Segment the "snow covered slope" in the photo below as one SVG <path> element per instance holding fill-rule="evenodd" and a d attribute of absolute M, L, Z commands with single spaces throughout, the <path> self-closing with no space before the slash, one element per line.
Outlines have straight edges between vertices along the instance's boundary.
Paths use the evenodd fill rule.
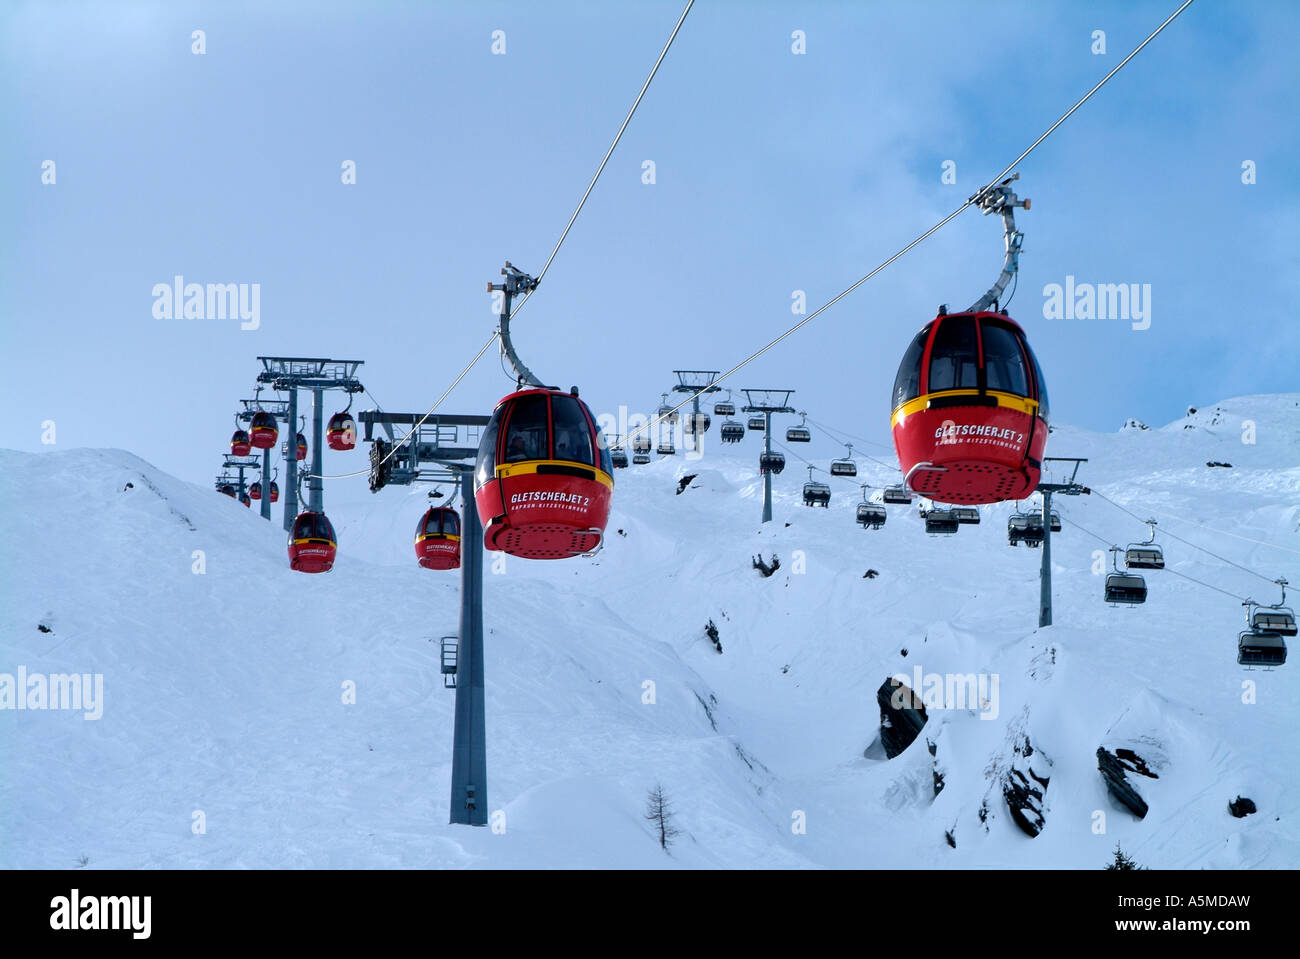
<path fill-rule="evenodd" d="M 1006 546 L 1007 504 L 982 508 L 982 522 L 951 537 L 927 537 L 915 508 L 895 507 L 879 532 L 853 525 L 858 482 L 897 481 L 870 462 L 857 482 L 835 481 L 829 510 L 803 508 L 798 460 L 776 479 L 775 522 L 762 526 L 754 439 L 739 446 L 620 471 L 606 549 L 594 559 L 547 563 L 489 556 L 485 589 L 489 807 L 504 812 L 505 832 L 446 825 L 453 695 L 438 676 L 438 637 L 456 631 L 458 576 L 418 569 L 409 542 L 426 490 L 327 488 L 326 503 L 340 535 L 340 558 L 331 574 L 308 577 L 288 571 L 281 528 L 228 498 L 173 478 L 124 451 L 1 452 L 0 674 L 102 674 L 102 717 L 75 710 L 0 709 L 0 867 L 183 867 L 296 866 L 1101 867 L 1118 841 L 1144 866 L 1182 868 L 1300 866 L 1300 663 L 1265 673 L 1234 664 L 1240 601 L 1191 580 L 1272 603 L 1277 588 L 1180 541 L 1162 536 L 1170 571 L 1149 573 L 1150 601 L 1136 609 L 1104 606 L 1094 550 L 1145 538 L 1144 526 L 1098 495 L 1058 500 L 1067 526 L 1053 542 L 1056 626 L 1036 630 L 1039 552 Z M 1058 427 L 1047 454 L 1089 457 L 1079 480 L 1159 527 L 1247 568 L 1300 583 L 1300 394 L 1229 399 L 1161 429 L 1127 428 L 1106 436 Z M 876 691 L 891 674 L 985 675 L 984 702 L 931 711 L 922 735 L 898 758 L 884 759 Z M 1150 808 L 1140 821 L 1110 797 L 1098 772 L 1097 747 L 1137 751 L 1160 778 L 1132 777 Z M 1014 823 L 1002 793 L 1013 769 L 1044 778 L 1042 832 L 1032 839 Z M 642 818 L 647 790 L 662 783 L 683 833 L 665 856 Z M 1237 795 L 1253 798 L 1259 812 L 1238 820 L 1226 808 Z M 769 579 L 750 566 L 757 553 L 782 563 Z M 721 655 L 704 633 L 709 620 L 718 627 Z"/>

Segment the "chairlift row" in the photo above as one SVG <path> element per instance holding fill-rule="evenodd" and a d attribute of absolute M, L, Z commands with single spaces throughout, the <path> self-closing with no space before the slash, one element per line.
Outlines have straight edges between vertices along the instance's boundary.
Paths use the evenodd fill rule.
<path fill-rule="evenodd" d="M 241 457 L 249 455 L 253 449 L 267 450 L 273 448 L 278 440 L 279 432 L 274 414 L 264 410 L 258 410 L 252 416 L 248 429 L 237 428 L 232 435 L 230 442 L 230 454 Z M 348 451 L 354 449 L 356 444 L 356 422 L 346 410 L 332 415 L 325 432 L 326 444 L 335 451 Z M 296 443 L 295 458 L 300 461 L 306 458 L 307 442 L 303 432 L 297 431 L 295 438 Z"/>

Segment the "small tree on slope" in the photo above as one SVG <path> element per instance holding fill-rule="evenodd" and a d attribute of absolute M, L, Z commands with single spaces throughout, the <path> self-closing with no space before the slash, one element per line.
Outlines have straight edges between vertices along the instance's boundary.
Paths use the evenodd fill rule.
<path fill-rule="evenodd" d="M 660 784 L 657 785 L 648 793 L 645 818 L 658 833 L 659 842 L 663 849 L 667 850 L 670 841 L 680 833 L 672 824 L 674 813 Z"/>
<path fill-rule="evenodd" d="M 1124 871 L 1136 871 L 1142 869 L 1133 859 L 1123 852 L 1119 843 L 1117 842 L 1113 861 L 1104 867 L 1105 870 Z"/>

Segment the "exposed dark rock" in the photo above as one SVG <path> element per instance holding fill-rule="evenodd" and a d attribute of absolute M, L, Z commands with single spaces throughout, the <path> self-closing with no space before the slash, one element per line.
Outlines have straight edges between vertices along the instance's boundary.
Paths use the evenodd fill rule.
<path fill-rule="evenodd" d="M 1127 770 L 1154 779 L 1159 778 L 1157 774 L 1150 769 L 1146 762 L 1131 749 L 1120 747 L 1115 750 L 1115 755 L 1122 763 Z"/>
<path fill-rule="evenodd" d="M 910 687 L 891 676 L 878 689 L 877 698 L 881 711 L 881 741 L 887 758 L 891 759 L 901 754 L 915 739 L 928 720 L 919 695 L 914 694 Z"/>
<path fill-rule="evenodd" d="M 1143 819 L 1148 812 L 1149 806 L 1127 777 L 1127 772 L 1139 772 L 1137 764 L 1126 762 L 1103 747 L 1099 747 L 1096 754 L 1098 758 L 1099 770 L 1111 794 L 1119 803 L 1127 808 L 1139 819 Z M 1147 768 L 1145 763 L 1135 756 L 1143 769 Z M 1140 774 L 1152 776 L 1151 772 L 1147 771 Z"/>
<path fill-rule="evenodd" d="M 711 618 L 705 628 L 706 635 L 711 640 L 719 654 L 723 653 L 719 635 L 719 631 Z"/>
<path fill-rule="evenodd" d="M 682 476 L 679 480 L 676 494 L 680 495 L 696 477 L 699 474 L 690 474 Z"/>
<path fill-rule="evenodd" d="M 715 716 L 712 707 L 717 705 L 716 695 L 710 694 L 708 702 L 696 691 L 695 696 L 703 708 L 710 723 L 712 728 L 716 732 L 718 728 Z"/>
<path fill-rule="evenodd" d="M 1233 468 L 1231 463 L 1215 461 L 1207 461 L 1207 467 L 1214 467 Z"/>
<path fill-rule="evenodd" d="M 52 629 L 43 623 L 39 623 L 37 627 L 40 632 L 45 633 L 52 633 Z"/>
<path fill-rule="evenodd" d="M 873 569 L 868 569 L 864 574 L 863 578 L 872 579 L 876 578 L 879 575 L 877 570 Z"/>
<path fill-rule="evenodd" d="M 1013 750 L 1015 755 L 1003 779 L 1003 795 L 1013 821 L 1029 836 L 1036 837 L 1045 827 L 1044 798 L 1050 779 L 1049 775 L 1041 774 L 1034 769 L 1035 764 L 1045 770 L 1050 770 L 1052 763 L 1040 753 L 1032 765 L 1029 758 L 1035 753 L 1027 735 L 1022 735 Z"/>
<path fill-rule="evenodd" d="M 134 489 L 134 484 L 128 481 L 123 488 L 123 492 L 130 489 Z"/>
<path fill-rule="evenodd" d="M 1238 796 L 1235 800 L 1229 803 L 1229 810 L 1232 816 L 1236 818 L 1243 818 L 1246 816 L 1257 812 L 1257 808 L 1254 802 L 1248 798 Z"/>
<path fill-rule="evenodd" d="M 765 578 L 770 576 L 780 568 L 780 563 L 779 558 L 774 554 L 770 563 L 763 562 L 761 554 L 753 558 L 752 564 L 754 569 L 758 569 Z"/>
<path fill-rule="evenodd" d="M 945 831 L 945 839 L 950 847 L 956 848 L 955 836 L 953 830 Z"/>

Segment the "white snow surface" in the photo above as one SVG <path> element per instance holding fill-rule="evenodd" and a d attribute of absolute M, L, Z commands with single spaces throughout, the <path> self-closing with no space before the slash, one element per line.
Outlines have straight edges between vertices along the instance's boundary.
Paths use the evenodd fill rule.
<path fill-rule="evenodd" d="M 277 506 L 272 524 L 228 498 L 165 474 L 124 450 L 1 451 L 0 672 L 103 674 L 103 718 L 72 711 L 0 709 L 0 868 L 85 868 L 398 867 L 650 867 L 1101 868 L 1118 842 L 1143 866 L 1178 869 L 1300 866 L 1300 662 L 1267 672 L 1235 665 L 1240 602 L 1174 574 L 1275 603 L 1277 588 L 1163 535 L 1169 572 L 1148 572 L 1149 602 L 1130 609 L 1104 605 L 1090 530 L 1119 545 L 1145 538 L 1145 527 L 1095 496 L 1056 499 L 1067 526 L 1053 541 L 1056 625 L 1037 630 L 1039 551 L 1006 545 L 1007 503 L 981 508 L 982 522 L 950 537 L 926 537 L 915 507 L 891 507 L 883 530 L 862 530 L 852 520 L 860 483 L 898 480 L 865 460 L 857 481 L 833 480 L 829 510 L 802 507 L 803 466 L 794 456 L 775 482 L 775 522 L 761 525 L 756 437 L 619 472 L 605 549 L 594 558 L 545 563 L 484 555 L 489 807 L 504 830 L 447 825 L 453 698 L 440 679 L 438 637 L 457 631 L 459 574 L 420 570 L 410 542 L 428 487 L 392 488 L 371 497 L 360 479 L 327 486 L 325 504 L 340 534 L 339 561 L 329 575 L 291 573 Z M 1300 584 L 1300 393 L 1229 399 L 1162 428 L 1098 434 L 1058 426 L 1047 455 L 1088 457 L 1079 480 L 1167 530 L 1246 567 Z M 922 734 L 901 757 L 882 758 L 876 690 L 890 674 L 996 675 L 996 718 L 977 709 L 934 709 Z M 1030 839 L 1010 819 L 999 780 L 1021 735 L 1051 764 L 1043 833 Z M 1135 748 L 1161 778 L 1131 777 L 1151 807 L 1141 822 L 1110 798 L 1097 770 L 1097 746 Z M 643 817 L 647 792 L 658 782 L 666 789 L 681 834 L 665 854 Z M 1252 797 L 1260 811 L 1241 820 L 1227 813 L 1235 796 Z M 757 552 L 783 564 L 769 579 L 750 568 Z M 721 655 L 703 633 L 710 618 L 720 630 Z M 194 573 L 194 550 L 203 550 L 207 572 Z M 932 785 L 936 762 L 945 780 L 937 798 Z M 679 477 L 698 475 L 679 496 Z"/>

